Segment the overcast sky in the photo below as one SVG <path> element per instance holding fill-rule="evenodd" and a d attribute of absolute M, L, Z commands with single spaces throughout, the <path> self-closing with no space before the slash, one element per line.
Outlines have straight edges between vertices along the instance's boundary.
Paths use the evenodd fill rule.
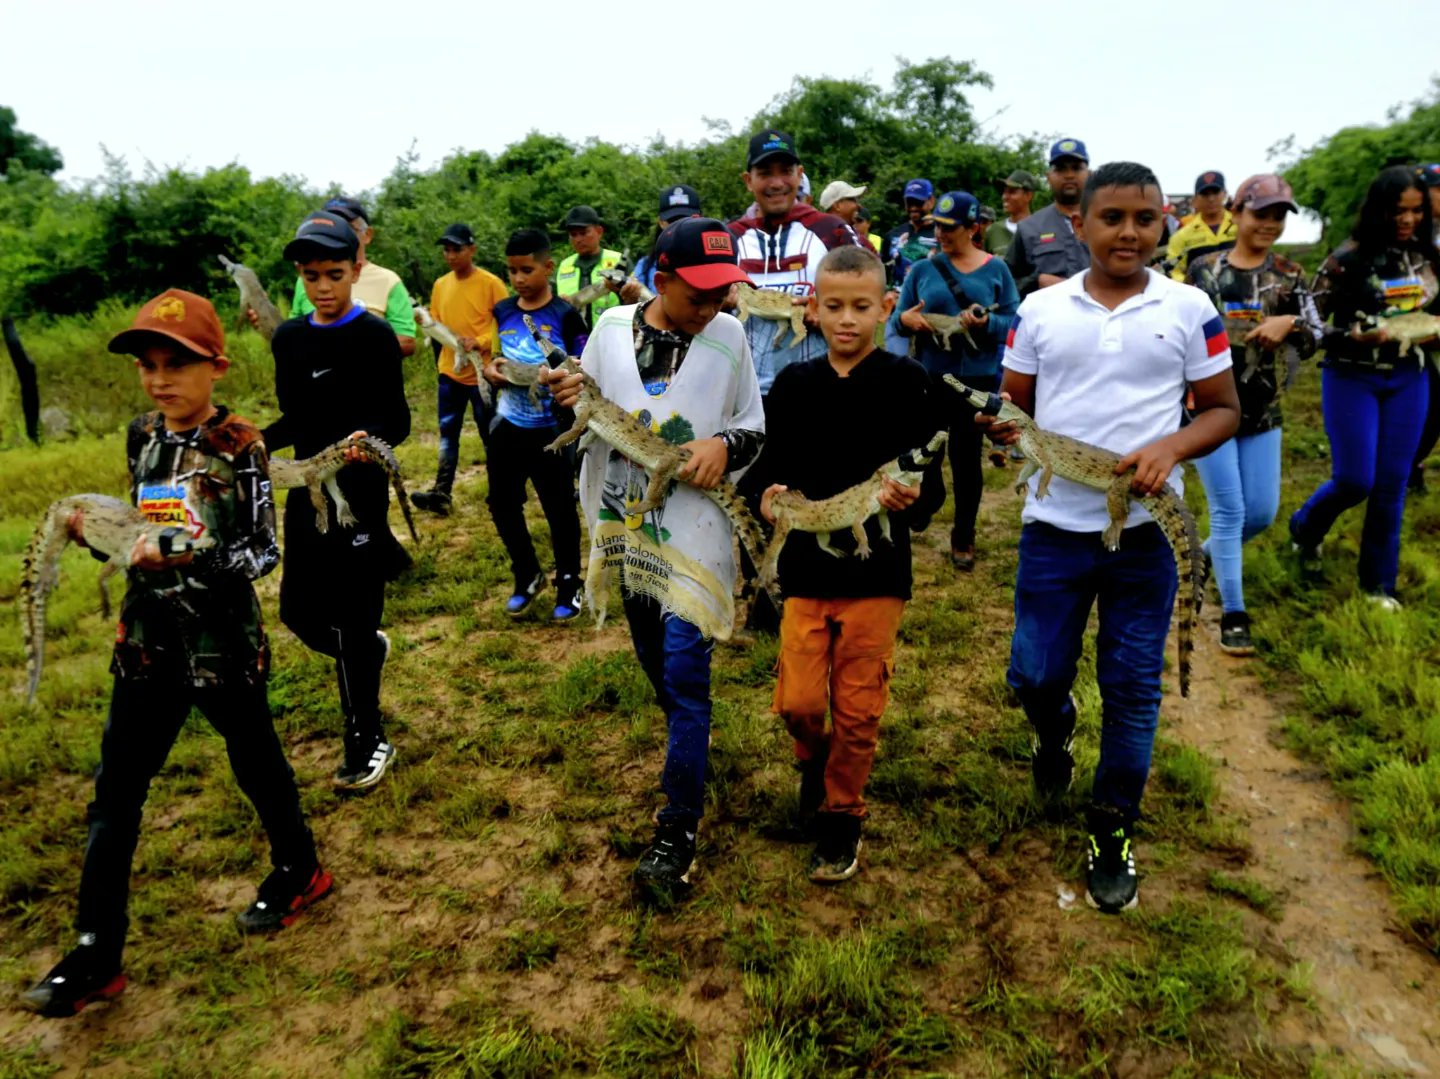
<path fill-rule="evenodd" d="M 1214 167 L 1231 183 L 1270 167 L 1265 151 L 1289 134 L 1303 147 L 1347 124 L 1382 122 L 1389 107 L 1424 95 L 1440 64 L 1425 65 L 1440 37 L 1440 2 L 1408 3 L 1403 19 L 1341 0 L 1190 4 L 948 3 L 925 6 L 837 0 L 816 4 L 554 2 L 363 0 L 321 5 L 292 0 L 108 2 L 0 0 L 5 45 L 0 70 L 0 102 L 16 109 L 21 126 L 61 149 L 67 179 L 98 175 L 103 144 L 139 170 L 145 161 L 199 169 L 238 160 L 258 176 L 292 174 L 352 191 L 376 186 L 413 142 L 427 168 L 456 148 L 496 151 L 532 130 L 641 146 L 656 132 L 673 141 L 701 141 L 707 115 L 740 125 L 799 76 L 870 77 L 887 86 L 898 55 L 914 61 L 945 55 L 971 60 L 994 77 L 994 89 L 974 94 L 975 111 L 993 134 L 1067 134 L 1086 140 L 1094 163 L 1126 157 L 1152 166 L 1169 192 L 1189 191 L 1197 173 Z"/>

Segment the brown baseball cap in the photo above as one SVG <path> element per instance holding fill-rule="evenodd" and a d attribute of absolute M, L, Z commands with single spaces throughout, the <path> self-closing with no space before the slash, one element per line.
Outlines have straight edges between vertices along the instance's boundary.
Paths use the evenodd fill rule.
<path fill-rule="evenodd" d="M 207 359 L 224 359 L 224 331 L 211 302 L 200 296 L 180 289 L 169 289 L 143 305 L 128 328 L 111 339 L 108 346 L 110 352 L 135 355 L 158 336 L 179 345 L 198 356 Z"/>
<path fill-rule="evenodd" d="M 1260 174 L 1249 177 L 1241 183 L 1232 197 L 1232 209 L 1237 212 L 1242 209 L 1257 211 L 1276 205 L 1284 205 L 1292 212 L 1299 213 L 1299 208 L 1294 199 L 1292 188 L 1283 178 L 1275 174 Z"/>

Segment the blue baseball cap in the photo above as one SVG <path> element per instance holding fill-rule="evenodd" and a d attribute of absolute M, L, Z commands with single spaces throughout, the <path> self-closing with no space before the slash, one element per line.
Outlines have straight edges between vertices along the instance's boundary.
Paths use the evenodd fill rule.
<path fill-rule="evenodd" d="M 970 193 L 963 191 L 953 191 L 942 194 L 931 217 L 935 224 L 948 227 L 972 225 L 978 220 L 981 208 L 978 200 Z"/>
<path fill-rule="evenodd" d="M 1440 187 L 1440 163 L 1432 163 L 1420 166 L 1417 170 L 1417 175 L 1422 185 L 1428 188 Z"/>
<path fill-rule="evenodd" d="M 1066 157 L 1075 157 L 1087 164 L 1089 163 L 1088 151 L 1083 141 L 1067 137 L 1058 140 L 1051 146 L 1048 161 L 1053 165 L 1058 159 Z"/>
<path fill-rule="evenodd" d="M 926 179 L 911 179 L 904 187 L 903 197 L 907 200 L 925 201 L 931 198 L 934 193 L 933 183 Z"/>

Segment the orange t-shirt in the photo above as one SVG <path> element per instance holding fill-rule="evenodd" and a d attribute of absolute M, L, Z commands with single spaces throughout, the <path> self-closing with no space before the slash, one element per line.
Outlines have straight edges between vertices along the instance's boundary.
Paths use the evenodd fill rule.
<path fill-rule="evenodd" d="M 429 308 L 432 316 L 452 330 L 457 336 L 474 338 L 479 349 L 486 352 L 491 346 L 495 328 L 493 306 L 508 295 L 508 288 L 497 276 L 477 266 L 463 281 L 452 271 L 437 280 L 433 287 Z M 454 352 L 447 347 L 440 351 L 437 368 L 440 373 L 464 385 L 477 385 L 479 376 L 474 366 L 469 366 L 460 374 L 454 373 Z"/>

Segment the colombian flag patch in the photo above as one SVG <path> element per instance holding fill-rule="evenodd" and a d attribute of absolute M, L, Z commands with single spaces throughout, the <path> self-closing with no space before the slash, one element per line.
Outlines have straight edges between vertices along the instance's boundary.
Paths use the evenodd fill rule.
<path fill-rule="evenodd" d="M 1211 357 L 1219 356 L 1228 352 L 1229 348 L 1228 337 L 1221 319 L 1218 315 L 1208 320 L 1203 326 L 1203 330 L 1206 340 L 1207 354 Z"/>

